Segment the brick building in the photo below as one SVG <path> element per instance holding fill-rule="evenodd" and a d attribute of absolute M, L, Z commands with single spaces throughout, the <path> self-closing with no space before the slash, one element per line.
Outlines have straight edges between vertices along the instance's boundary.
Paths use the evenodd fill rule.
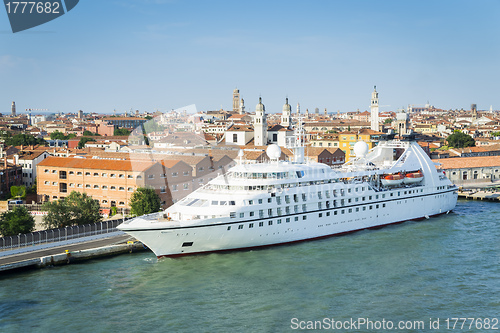
<path fill-rule="evenodd" d="M 192 167 L 182 161 L 172 160 L 159 162 L 155 161 L 133 160 L 113 160 L 89 158 L 65 157 L 49 157 L 37 165 L 37 190 L 39 197 L 39 201 L 55 200 L 64 198 L 73 190 L 86 193 L 99 201 L 101 207 L 107 207 L 130 208 L 129 204 L 133 192 L 139 187 L 153 187 L 160 197 L 163 208 L 170 206 L 174 200 L 178 200 L 192 191 Z"/>
<path fill-rule="evenodd" d="M 10 196 L 10 186 L 18 186 L 22 185 L 22 166 L 8 163 L 6 158 L 4 158 L 3 163 L 0 164 L 0 198 L 6 198 Z"/>

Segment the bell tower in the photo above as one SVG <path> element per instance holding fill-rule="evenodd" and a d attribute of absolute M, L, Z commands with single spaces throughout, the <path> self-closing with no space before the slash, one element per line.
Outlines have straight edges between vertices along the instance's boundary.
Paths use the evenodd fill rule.
<path fill-rule="evenodd" d="M 267 146 L 267 123 L 265 111 L 265 107 L 262 103 L 261 97 L 259 97 L 259 102 L 256 107 L 256 110 L 254 120 L 254 146 Z"/>
<path fill-rule="evenodd" d="M 284 105 L 283 105 L 281 121 L 281 126 L 288 128 L 290 127 L 292 122 L 291 119 L 291 107 L 289 103 L 288 102 L 288 98 L 286 98 L 286 101 Z"/>
<path fill-rule="evenodd" d="M 233 92 L 233 111 L 236 112 L 240 113 L 240 96 L 239 89 L 235 88 Z"/>
<path fill-rule="evenodd" d="M 378 132 L 379 130 L 379 121 L 378 117 L 379 113 L 379 104 L 378 93 L 376 90 L 376 86 L 374 86 L 374 91 L 372 92 L 371 103 L 371 107 L 370 105 L 371 111 L 371 129 Z"/>

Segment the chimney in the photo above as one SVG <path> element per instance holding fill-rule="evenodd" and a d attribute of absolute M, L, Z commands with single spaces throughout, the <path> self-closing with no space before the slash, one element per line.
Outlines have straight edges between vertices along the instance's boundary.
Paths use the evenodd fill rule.
<path fill-rule="evenodd" d="M 14 156 L 14 163 L 15 165 L 19 165 L 19 156 L 20 155 L 16 154 Z"/>
<path fill-rule="evenodd" d="M 4 157 L 4 167 L 7 168 L 7 157 Z"/>
<path fill-rule="evenodd" d="M 23 149 L 23 145 L 21 145 L 20 148 L 21 152 Z"/>

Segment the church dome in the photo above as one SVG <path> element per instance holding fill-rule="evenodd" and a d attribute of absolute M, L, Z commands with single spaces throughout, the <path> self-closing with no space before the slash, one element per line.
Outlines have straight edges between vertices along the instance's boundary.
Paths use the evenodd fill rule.
<path fill-rule="evenodd" d="M 286 101 L 284 105 L 283 106 L 283 110 L 282 108 L 283 113 L 287 112 L 291 112 L 291 107 L 288 103 L 288 98 L 286 98 Z"/>

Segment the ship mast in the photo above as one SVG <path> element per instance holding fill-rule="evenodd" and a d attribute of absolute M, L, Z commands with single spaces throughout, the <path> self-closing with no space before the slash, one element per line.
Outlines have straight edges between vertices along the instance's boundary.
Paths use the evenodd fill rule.
<path fill-rule="evenodd" d="M 302 124 L 302 120 L 303 118 L 299 116 L 297 120 L 297 124 L 295 127 L 293 136 L 287 138 L 287 148 L 293 151 L 294 157 L 294 163 L 304 163 L 304 147 L 303 142 L 304 132 Z"/>

